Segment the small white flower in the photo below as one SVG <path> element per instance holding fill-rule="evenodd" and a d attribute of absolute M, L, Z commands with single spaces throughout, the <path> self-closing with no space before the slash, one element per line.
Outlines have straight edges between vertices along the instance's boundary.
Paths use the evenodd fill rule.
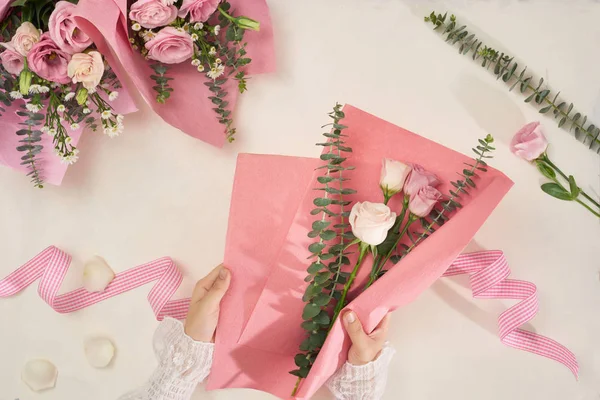
<path fill-rule="evenodd" d="M 65 101 L 69 101 L 73 99 L 76 95 L 76 93 L 74 92 L 70 92 L 66 94 L 64 98 Z"/>
<path fill-rule="evenodd" d="M 25 105 L 28 111 L 36 113 L 40 111 L 42 107 L 41 105 L 31 104 L 33 103 L 29 103 Z"/>
<path fill-rule="evenodd" d="M 134 50 L 138 50 L 140 48 L 136 45 L 134 45 L 132 46 Z"/>
<path fill-rule="evenodd" d="M 60 87 L 60 84 L 56 83 L 57 82 L 52 82 L 50 85 L 50 86 L 52 89 L 56 89 L 56 88 Z"/>
<path fill-rule="evenodd" d="M 198 65 L 197 69 L 199 72 L 203 72 L 205 69 L 206 68 L 202 65 Z"/>
<path fill-rule="evenodd" d="M 116 117 L 117 122 L 122 123 L 123 119 L 124 121 L 124 116 L 120 114 L 119 113 Z"/>
<path fill-rule="evenodd" d="M 176 1 L 177 0 L 162 0 L 162 3 L 167 6 L 173 5 Z"/>
<path fill-rule="evenodd" d="M 222 62 L 223 61 L 219 58 L 216 58 L 215 63 L 217 64 L 221 64 Z"/>
<path fill-rule="evenodd" d="M 40 86 L 39 91 L 41 93 L 48 93 L 50 90 L 50 88 L 46 86 Z"/>
<path fill-rule="evenodd" d="M 65 111 L 65 106 L 62 104 L 61 104 L 57 107 L 57 111 L 61 113 Z"/>
<path fill-rule="evenodd" d="M 89 88 L 88 91 L 89 94 L 92 94 L 97 92 L 97 87 L 92 87 L 94 88 Z"/>
<path fill-rule="evenodd" d="M 143 32 L 142 31 L 141 36 L 145 42 L 147 42 L 154 38 L 156 35 L 155 33 L 150 30 L 147 30 Z"/>
<path fill-rule="evenodd" d="M 55 136 L 57 132 L 55 128 L 50 128 L 48 132 L 49 135 L 51 136 Z"/>
<path fill-rule="evenodd" d="M 101 113 L 101 118 L 106 120 L 110 118 L 112 115 L 111 111 L 107 110 L 106 110 Z"/>
<path fill-rule="evenodd" d="M 77 149 L 72 150 L 69 154 L 62 156 L 61 161 L 62 163 L 70 165 L 74 164 L 78 159 L 78 153 Z"/>
<path fill-rule="evenodd" d="M 189 32 L 189 23 L 185 23 L 182 28 L 187 32 Z"/>
<path fill-rule="evenodd" d="M 113 101 L 117 99 L 119 95 L 119 93 L 118 91 L 114 91 L 109 94 L 109 101 Z"/>
<path fill-rule="evenodd" d="M 41 86 L 37 84 L 32 84 L 29 89 L 29 93 L 31 94 L 35 94 L 40 93 L 39 88 L 40 90 Z"/>
<path fill-rule="evenodd" d="M 215 65 L 207 74 L 208 77 L 214 80 L 215 79 L 216 79 L 222 75 L 223 75 L 225 69 L 223 65 Z"/>
<path fill-rule="evenodd" d="M 220 25 L 216 25 L 214 28 L 214 34 L 217 35 L 218 35 L 221 29 Z"/>
<path fill-rule="evenodd" d="M 88 114 L 92 113 L 91 112 L 91 109 L 90 109 L 86 107 L 87 108 L 84 108 L 82 112 L 87 115 Z"/>
<path fill-rule="evenodd" d="M 191 37 L 193 41 L 197 41 L 198 39 L 198 35 L 195 33 L 194 32 L 191 36 Z"/>
<path fill-rule="evenodd" d="M 10 97 L 13 99 L 22 99 L 23 97 L 23 95 L 18 91 L 11 91 L 10 93 Z"/>
<path fill-rule="evenodd" d="M 132 26 L 132 30 L 136 31 L 140 31 L 141 29 L 141 25 L 138 23 L 134 23 Z"/>
<path fill-rule="evenodd" d="M 40 131 L 43 133 L 48 133 L 50 129 L 48 126 L 42 126 L 44 127 L 40 128 Z"/>
<path fill-rule="evenodd" d="M 201 62 L 200 61 L 199 59 L 193 59 L 191 62 L 192 65 L 197 67 L 198 66 L 199 66 Z"/>
<path fill-rule="evenodd" d="M 135 43 L 135 39 L 134 38 L 131 38 L 129 39 L 130 43 L 133 43 L 131 44 Z"/>
<path fill-rule="evenodd" d="M 203 23 L 199 22 L 197 23 L 195 23 L 194 28 L 195 30 L 199 30 L 203 28 L 204 27 Z"/>
<path fill-rule="evenodd" d="M 70 127 L 71 127 L 72 130 L 76 130 L 80 128 L 78 127 L 80 127 L 78 123 L 72 123 Z"/>
<path fill-rule="evenodd" d="M 213 56 L 216 55 L 216 49 L 215 47 L 211 47 L 209 53 L 209 55 Z"/>
<path fill-rule="evenodd" d="M 72 142 L 72 138 L 71 137 L 67 137 L 65 140 L 65 141 L 66 144 L 70 144 Z"/>

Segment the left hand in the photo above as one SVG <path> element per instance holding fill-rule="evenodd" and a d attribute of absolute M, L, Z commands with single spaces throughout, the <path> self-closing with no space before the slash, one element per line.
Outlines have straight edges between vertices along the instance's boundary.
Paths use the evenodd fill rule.
<path fill-rule="evenodd" d="M 220 310 L 220 303 L 229 287 L 231 279 L 231 273 L 224 266 L 220 265 L 197 283 L 193 292 L 187 317 L 184 326 L 185 333 L 194 340 L 200 342 L 214 342 L 214 338 Z"/>

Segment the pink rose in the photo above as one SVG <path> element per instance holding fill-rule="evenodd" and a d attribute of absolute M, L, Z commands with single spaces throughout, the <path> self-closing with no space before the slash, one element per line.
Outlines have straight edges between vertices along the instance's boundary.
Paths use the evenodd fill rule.
<path fill-rule="evenodd" d="M 4 68 L 8 73 L 16 75 L 20 74 L 24 67 L 24 58 L 22 55 L 15 51 L 14 47 L 9 43 L 1 43 L 6 49 L 0 55 L 0 59 Z"/>
<path fill-rule="evenodd" d="M 548 145 L 548 141 L 547 140 L 541 131 L 540 124 L 539 122 L 532 122 L 521 128 L 514 136 L 510 144 L 510 150 L 516 155 L 523 159 L 530 161 L 534 160 L 544 153 Z"/>
<path fill-rule="evenodd" d="M 414 215 L 420 217 L 424 217 L 428 216 L 438 201 L 442 198 L 442 194 L 438 190 L 431 186 L 421 187 L 418 192 L 411 195 L 409 203 L 409 211 Z"/>
<path fill-rule="evenodd" d="M 184 0 L 179 10 L 179 17 L 185 18 L 189 12 L 190 16 L 190 22 L 204 22 L 208 20 L 211 16 L 217 9 L 220 2 L 220 0 Z"/>
<path fill-rule="evenodd" d="M 366 201 L 364 202 L 357 202 L 352 208 L 349 219 L 353 234 L 364 243 L 374 246 L 381 244 L 385 239 L 389 230 L 395 224 L 396 215 L 388 206 L 380 203 L 371 203 Z"/>
<path fill-rule="evenodd" d="M 421 165 L 408 163 L 412 169 L 411 173 L 405 183 L 404 187 L 404 191 L 406 195 L 411 196 L 416 193 L 422 188 L 429 186 L 435 186 L 439 184 L 439 180 L 436 175 L 424 169 Z"/>
<path fill-rule="evenodd" d="M 41 35 L 40 31 L 30 22 L 23 22 L 16 31 L 15 34 L 11 40 L 11 43 L 14 48 L 14 50 L 23 56 L 27 56 L 33 45 L 39 42 Z"/>
<path fill-rule="evenodd" d="M 151 29 L 168 25 L 176 19 L 177 15 L 177 8 L 172 3 L 166 4 L 161 0 L 138 0 L 130 8 L 129 18 L 134 21 L 139 23 L 142 27 Z"/>
<path fill-rule="evenodd" d="M 60 1 L 56 3 L 55 8 L 50 16 L 48 25 L 51 38 L 59 47 L 63 51 L 69 54 L 81 52 L 86 49 L 92 44 L 92 40 L 78 28 L 74 20 L 73 16 L 76 5 L 66 1 Z"/>
<path fill-rule="evenodd" d="M 99 84 L 104 73 L 104 63 L 101 54 L 96 51 L 91 51 L 88 53 L 80 53 L 74 54 L 68 64 L 68 75 L 72 80 L 73 83 L 77 83 L 81 82 L 85 88 L 89 90 L 94 89 Z"/>
<path fill-rule="evenodd" d="M 187 60 L 193 56 L 193 41 L 190 35 L 183 30 L 170 27 L 165 27 L 158 32 L 155 37 L 146 43 L 145 46 L 148 51 L 149 58 L 165 64 L 173 64 L 180 63 Z"/>
<path fill-rule="evenodd" d="M 27 57 L 29 68 L 40 77 L 56 83 L 65 84 L 70 82 L 67 72 L 67 67 L 71 57 L 70 55 L 60 49 L 57 44 L 53 41 L 48 33 L 44 33 L 41 37 L 40 42 L 33 46 Z"/>

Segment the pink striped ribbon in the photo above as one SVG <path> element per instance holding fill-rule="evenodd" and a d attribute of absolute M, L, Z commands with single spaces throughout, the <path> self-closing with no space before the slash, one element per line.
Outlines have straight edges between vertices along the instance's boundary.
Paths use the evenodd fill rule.
<path fill-rule="evenodd" d="M 537 288 L 533 283 L 519 280 L 507 279 L 511 272 L 507 262 L 502 251 L 496 250 L 463 254 L 458 257 L 442 276 L 446 277 L 464 274 L 469 274 L 470 282 L 474 298 L 491 299 L 512 299 L 522 301 L 505 311 L 498 318 L 500 341 L 506 345 L 552 359 L 565 365 L 577 378 L 579 367 L 575 355 L 565 347 L 554 340 L 538 334 L 518 328 L 534 318 L 538 310 Z"/>
<path fill-rule="evenodd" d="M 60 313 L 71 313 L 156 280 L 157 282 L 148 295 L 148 300 L 157 319 L 162 320 L 166 315 L 179 319 L 184 319 L 188 310 L 190 299 L 169 300 L 182 282 L 182 275 L 172 260 L 166 257 L 138 266 L 117 274 L 114 279 L 102 293 L 91 293 L 82 287 L 67 293 L 56 295 L 70 265 L 71 257 L 54 246 L 50 246 L 25 264 L 0 281 L 0 298 L 11 296 L 19 292 L 39 278 L 38 294 L 51 308 Z"/>
<path fill-rule="evenodd" d="M 14 295 L 21 291 L 40 277 L 38 292 L 41 298 L 56 311 L 60 313 L 71 313 L 153 281 L 157 281 L 148 295 L 148 300 L 158 320 L 168 316 L 178 319 L 185 319 L 190 299 L 170 300 L 182 281 L 182 275 L 170 258 L 164 257 L 117 274 L 114 279 L 102 293 L 91 293 L 82 288 L 64 294 L 56 295 L 70 265 L 71 257 L 54 246 L 50 246 L 25 264 L 0 281 L 0 298 Z M 565 347 L 552 339 L 518 328 L 533 319 L 538 309 L 537 290 L 535 285 L 529 282 L 509 279 L 510 270 L 502 251 L 484 251 L 460 255 L 442 276 L 446 277 L 469 273 L 474 298 L 497 299 L 514 299 L 522 301 L 501 314 L 499 318 L 499 333 L 502 343 L 515 348 L 553 359 L 567 366 L 577 378 L 578 372 L 578 365 L 574 354 Z"/>

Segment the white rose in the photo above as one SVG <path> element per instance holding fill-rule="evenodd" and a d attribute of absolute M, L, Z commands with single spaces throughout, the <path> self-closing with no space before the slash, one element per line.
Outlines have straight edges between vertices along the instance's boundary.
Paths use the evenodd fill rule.
<path fill-rule="evenodd" d="M 382 159 L 382 165 L 380 181 L 380 185 L 386 197 L 388 198 L 401 191 L 404 185 L 404 183 L 411 170 L 411 167 L 401 162 L 390 159 Z"/>
<path fill-rule="evenodd" d="M 394 225 L 396 217 L 395 213 L 391 211 L 389 207 L 380 203 L 373 203 L 365 201 L 366 202 L 357 202 L 352 209 L 349 218 L 353 234 L 363 242 L 372 246 L 376 246 L 382 243 L 385 239 L 390 228 Z"/>
<path fill-rule="evenodd" d="M 11 41 L 14 48 L 20 55 L 26 56 L 34 45 L 40 41 L 41 34 L 35 27 L 32 23 L 28 22 L 24 22 L 17 29 Z"/>
<path fill-rule="evenodd" d="M 86 89 L 90 90 L 95 89 L 100 82 L 104 73 L 104 63 L 101 54 L 96 51 L 91 51 L 88 53 L 80 53 L 74 54 L 68 64 L 68 75 L 72 80 L 73 83 L 81 82 Z"/>

